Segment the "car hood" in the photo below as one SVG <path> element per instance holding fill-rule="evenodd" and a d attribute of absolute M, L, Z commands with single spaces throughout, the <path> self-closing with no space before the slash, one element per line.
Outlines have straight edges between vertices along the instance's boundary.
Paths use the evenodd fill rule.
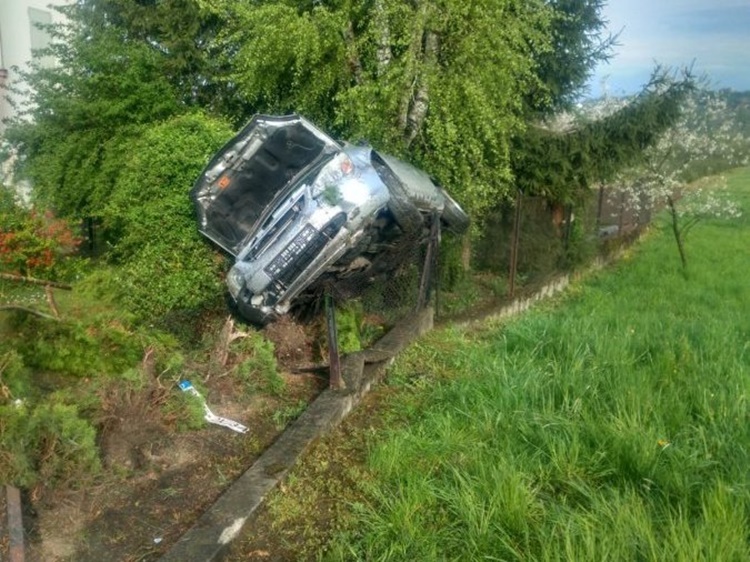
<path fill-rule="evenodd" d="M 203 171 L 190 193 L 197 211 L 200 232 L 235 257 L 239 254 L 245 242 L 270 210 L 293 189 L 299 178 L 320 165 L 341 149 L 340 145 L 305 119 L 296 115 L 278 117 L 274 116 L 257 115 L 215 155 Z"/>

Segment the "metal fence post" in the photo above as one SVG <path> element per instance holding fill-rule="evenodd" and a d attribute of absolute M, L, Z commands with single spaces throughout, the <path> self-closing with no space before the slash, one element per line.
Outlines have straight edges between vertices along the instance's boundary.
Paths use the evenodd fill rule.
<path fill-rule="evenodd" d="M 428 304 L 434 283 L 434 279 L 437 272 L 439 243 L 440 243 L 440 220 L 439 215 L 435 212 L 432 216 L 432 222 L 430 231 L 430 235 L 427 246 L 420 282 L 417 310 L 421 310 Z"/>
<path fill-rule="evenodd" d="M 519 247 L 520 235 L 521 209 L 522 201 L 522 193 L 520 189 L 517 192 L 514 218 L 513 235 L 511 246 L 510 266 L 509 277 L 509 287 L 508 292 L 510 297 L 514 297 L 517 271 L 518 251 Z"/>
<path fill-rule="evenodd" d="M 325 298 L 327 324 L 329 356 L 329 388 L 334 389 L 343 389 L 345 385 L 342 377 L 338 341 L 334 299 L 330 293 L 326 293 Z"/>

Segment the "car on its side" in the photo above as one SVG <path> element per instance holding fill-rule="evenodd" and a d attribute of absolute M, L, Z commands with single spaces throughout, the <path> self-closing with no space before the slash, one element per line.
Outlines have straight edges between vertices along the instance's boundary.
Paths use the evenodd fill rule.
<path fill-rule="evenodd" d="M 299 115 L 278 116 L 256 115 L 240 132 L 215 154 L 194 185 L 191 196 L 197 210 L 200 232 L 232 256 L 235 262 L 226 276 L 229 293 L 240 314 L 254 324 L 263 325 L 287 313 L 298 298 L 324 276 L 328 278 L 368 269 L 376 256 L 398 244 L 398 238 L 424 231 L 432 217 L 439 216 L 443 226 L 458 233 L 465 231 L 469 223 L 468 217 L 456 202 L 424 172 L 403 161 L 379 152 L 369 146 L 337 142 Z"/>

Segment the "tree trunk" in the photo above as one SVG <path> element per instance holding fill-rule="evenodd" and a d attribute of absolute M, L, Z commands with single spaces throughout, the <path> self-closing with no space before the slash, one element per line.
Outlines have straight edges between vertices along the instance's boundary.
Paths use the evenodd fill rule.
<path fill-rule="evenodd" d="M 408 60 L 405 75 L 407 81 L 401 102 L 398 123 L 406 149 L 420 133 L 429 107 L 429 80 L 432 70 L 437 63 L 439 51 L 439 35 L 429 28 L 429 15 L 430 3 L 423 0 L 418 4 L 415 24 L 409 51 L 404 60 Z"/>
<path fill-rule="evenodd" d="M 423 40 L 422 67 L 419 72 L 416 90 L 408 111 L 404 138 L 406 147 L 408 148 L 421 131 L 426 117 L 429 105 L 429 77 L 430 71 L 437 62 L 439 47 L 439 36 L 433 31 L 429 30 L 425 30 Z"/>
<path fill-rule="evenodd" d="M 392 59 L 391 41 L 389 24 L 385 10 L 383 0 L 376 0 L 374 9 L 375 11 L 375 26 L 378 35 L 377 60 L 377 68 L 378 76 L 383 76 Z"/>
<path fill-rule="evenodd" d="M 674 235 L 681 261 L 683 271 L 687 271 L 687 264 L 682 233 L 679 227 L 679 222 L 674 200 L 670 195 L 667 199 L 672 225 L 672 230 Z"/>
<path fill-rule="evenodd" d="M 355 79 L 355 83 L 359 85 L 363 83 L 362 72 L 362 66 L 357 49 L 352 20 L 351 22 L 349 20 L 345 34 L 345 37 L 349 54 L 349 66 Z"/>

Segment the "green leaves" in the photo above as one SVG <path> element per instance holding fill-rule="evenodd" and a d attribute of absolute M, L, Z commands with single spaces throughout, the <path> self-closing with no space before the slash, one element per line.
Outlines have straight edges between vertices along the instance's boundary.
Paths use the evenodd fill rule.
<path fill-rule="evenodd" d="M 129 154 L 120 171 L 102 215 L 106 226 L 115 240 L 111 254 L 121 265 L 118 295 L 133 311 L 142 316 L 161 316 L 173 311 L 197 308 L 215 300 L 221 293 L 220 285 L 223 260 L 212 251 L 198 233 L 189 191 L 208 159 L 231 135 L 231 131 L 224 122 L 197 113 L 174 118 L 149 129 L 140 139 L 129 147 Z"/>

